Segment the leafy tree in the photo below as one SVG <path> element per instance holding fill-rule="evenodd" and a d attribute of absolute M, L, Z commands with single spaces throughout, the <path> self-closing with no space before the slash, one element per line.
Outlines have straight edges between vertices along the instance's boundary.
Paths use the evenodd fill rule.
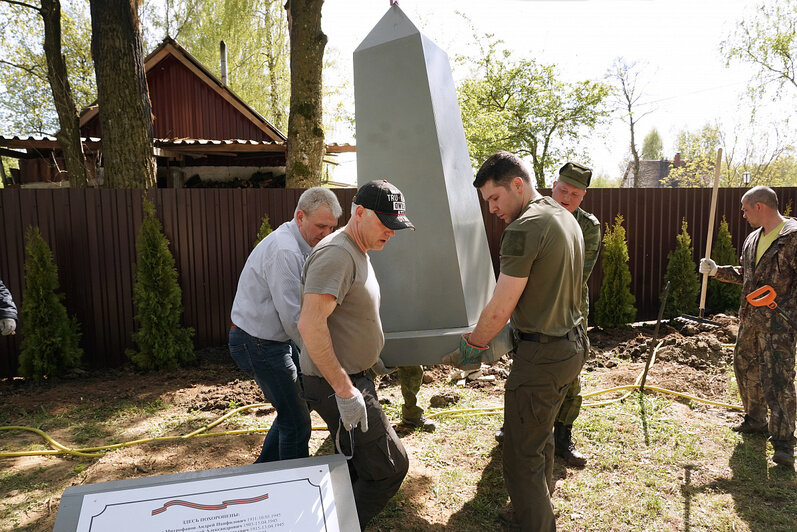
<path fill-rule="evenodd" d="M 663 156 L 662 150 L 663 146 L 661 138 L 657 130 L 654 127 L 646 136 L 643 141 L 642 155 L 642 159 L 647 160 L 660 160 Z"/>
<path fill-rule="evenodd" d="M 461 111 L 472 163 L 475 168 L 491 154 L 499 149 L 509 150 L 524 158 L 530 158 L 537 186 L 544 187 L 546 173 L 554 171 L 563 160 L 574 158 L 584 161 L 588 160 L 580 146 L 597 128 L 608 120 L 610 112 L 607 102 L 611 87 L 601 82 L 588 80 L 572 83 L 562 81 L 555 66 L 542 64 L 530 59 L 514 59 L 510 51 L 501 49 L 501 43 L 488 35 L 483 39 L 479 39 L 480 51 L 478 56 L 468 58 L 472 73 L 458 87 Z"/>
<path fill-rule="evenodd" d="M 150 188 L 156 185 L 156 166 L 153 154 L 153 131 L 152 114 L 144 70 L 144 57 L 137 10 L 137 0 L 91 0 L 92 35 L 91 46 L 97 81 L 99 113 L 103 142 L 103 154 L 106 186 L 118 188 Z"/>
<path fill-rule="evenodd" d="M 772 85 L 779 97 L 786 86 L 792 89 L 791 95 L 797 94 L 797 65 L 794 60 L 797 56 L 797 0 L 766 0 L 757 6 L 754 12 L 738 22 L 735 28 L 721 44 L 721 50 L 726 57 L 728 64 L 737 61 L 753 65 L 756 71 L 752 81 L 753 88 L 756 94 L 761 95 Z"/>
<path fill-rule="evenodd" d="M 272 232 L 272 228 L 270 225 L 269 217 L 267 213 L 265 213 L 261 221 L 261 224 L 257 233 L 253 248 L 255 247 Z"/>
<path fill-rule="evenodd" d="M 154 205 L 145 198 L 143 204 L 145 215 L 136 243 L 137 257 L 135 272 L 134 301 L 137 313 L 135 318 L 138 328 L 132 337 L 138 348 L 128 350 L 127 355 L 138 367 L 146 370 L 173 369 L 192 362 L 194 358 L 192 340 L 194 329 L 180 326 L 183 312 L 182 297 L 174 259 L 169 249 L 169 243 L 162 231 L 162 225 L 155 215 Z"/>
<path fill-rule="evenodd" d="M 80 335 L 80 327 L 75 317 L 69 318 L 63 302 L 64 296 L 58 292 L 59 287 L 58 274 L 51 250 L 43 238 L 38 228 L 31 226 L 25 232 L 25 288 L 22 301 L 21 320 L 23 336 L 19 361 L 19 375 L 38 381 L 46 377 L 55 377 L 64 374 L 67 370 L 79 366 L 83 352 L 79 345 Z"/>
<path fill-rule="evenodd" d="M 665 282 L 669 281 L 671 287 L 664 311 L 664 317 L 671 318 L 683 314 L 696 314 L 698 309 L 698 298 L 701 286 L 696 264 L 692 258 L 693 250 L 691 238 L 687 230 L 687 221 L 683 219 L 680 234 L 676 236 L 676 248 L 668 253 L 665 274 Z"/>
<path fill-rule="evenodd" d="M 635 298 L 630 292 L 631 274 L 628 265 L 629 258 L 625 232 L 622 215 L 617 214 L 613 227 L 607 226 L 603 239 L 602 263 L 603 275 L 599 299 L 596 303 L 595 312 L 595 319 L 597 324 L 602 327 L 613 327 L 622 326 L 632 322 L 636 317 Z"/>
<path fill-rule="evenodd" d="M 614 94 L 615 104 L 626 115 L 630 131 L 630 142 L 629 146 L 631 155 L 633 182 L 633 188 L 638 187 L 638 179 L 640 164 L 640 158 L 636 143 L 636 126 L 639 120 L 652 111 L 640 112 L 640 99 L 642 95 L 642 89 L 639 85 L 643 67 L 637 62 L 627 63 L 621 56 L 614 61 L 607 75 L 616 85 Z"/>
<path fill-rule="evenodd" d="M 795 147 L 789 137 L 792 129 L 787 120 L 762 124 L 754 111 L 745 124 L 738 124 L 729 130 L 719 129 L 719 142 L 725 147 L 722 184 L 726 186 L 797 186 L 797 159 L 795 159 Z M 749 184 L 743 183 L 743 176 L 746 171 L 751 175 Z"/>
<path fill-rule="evenodd" d="M 661 181 L 669 186 L 688 187 L 700 187 L 711 186 L 713 181 L 717 150 L 721 144 L 719 127 L 707 124 L 703 128 L 695 132 L 683 131 L 679 132 L 676 139 L 676 151 L 680 153 L 683 164 L 677 167 L 671 166 L 669 175 Z"/>
<path fill-rule="evenodd" d="M 283 0 L 207 0 L 200 2 L 193 0 L 168 0 L 160 11 L 152 5 L 146 6 L 143 15 L 149 20 L 155 34 L 149 33 L 149 40 L 160 41 L 166 34 L 173 37 L 220 79 L 219 42 L 224 40 L 227 48 L 228 62 L 228 86 L 241 98 L 282 131 L 287 131 L 290 87 L 288 26 Z M 157 42 L 148 42 L 151 47 Z"/>
<path fill-rule="evenodd" d="M 0 134 L 13 135 L 54 134 L 60 126 L 48 77 L 47 63 L 43 46 L 44 38 L 44 24 L 33 3 L 28 2 L 34 9 L 2 1 L 0 5 Z M 79 0 L 62 0 L 61 5 L 61 46 L 66 65 L 66 70 L 76 109 L 84 108 L 96 99 L 96 85 L 90 51 L 90 21 L 86 2 Z"/>
<path fill-rule="evenodd" d="M 710 313 L 717 313 L 738 310 L 741 296 L 741 285 L 730 283 L 725 283 L 710 277 L 708 287 L 706 307 Z M 738 265 L 737 251 L 734 247 L 726 218 L 724 215 L 719 226 L 716 241 L 711 254 L 713 260 L 720 265 Z"/>

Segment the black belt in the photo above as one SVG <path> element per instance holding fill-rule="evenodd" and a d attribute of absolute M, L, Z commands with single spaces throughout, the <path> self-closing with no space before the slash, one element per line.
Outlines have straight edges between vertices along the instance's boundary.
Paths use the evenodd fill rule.
<path fill-rule="evenodd" d="M 567 339 L 571 340 L 571 341 L 576 339 L 578 326 L 576 326 L 565 335 L 561 336 L 553 336 L 540 333 L 528 333 L 520 331 L 515 331 L 516 337 L 520 340 L 541 343 L 549 343 Z"/>

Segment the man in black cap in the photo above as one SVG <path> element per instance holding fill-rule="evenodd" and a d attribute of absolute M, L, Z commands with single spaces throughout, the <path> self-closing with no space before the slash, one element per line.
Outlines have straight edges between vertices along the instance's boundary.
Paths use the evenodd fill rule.
<path fill-rule="evenodd" d="M 337 450 L 347 456 L 359 522 L 363 529 L 383 508 L 400 487 L 409 465 L 406 451 L 380 406 L 372 377 L 368 371 L 377 361 L 384 344 L 384 336 L 379 315 L 380 289 L 367 252 L 382 249 L 398 229 L 415 228 L 405 214 L 404 195 L 386 180 L 368 182 L 359 189 L 353 200 L 351 217 L 346 226 L 323 239 L 314 249 L 303 270 L 303 302 L 297 325 L 304 344 L 300 356 L 305 396 L 309 406 L 323 418 L 336 443 Z"/>

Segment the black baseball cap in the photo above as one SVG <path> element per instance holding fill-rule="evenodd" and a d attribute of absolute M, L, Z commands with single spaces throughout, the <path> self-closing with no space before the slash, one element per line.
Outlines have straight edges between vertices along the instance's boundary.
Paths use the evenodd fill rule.
<path fill-rule="evenodd" d="M 409 228 L 414 230 L 415 228 L 405 214 L 406 209 L 404 196 L 400 190 L 386 180 L 373 180 L 361 186 L 353 199 L 353 203 L 374 211 L 382 223 L 390 229 L 397 230 Z"/>

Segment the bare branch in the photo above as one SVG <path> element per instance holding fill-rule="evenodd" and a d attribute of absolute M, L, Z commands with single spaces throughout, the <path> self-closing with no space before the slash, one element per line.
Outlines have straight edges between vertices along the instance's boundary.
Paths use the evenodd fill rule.
<path fill-rule="evenodd" d="M 38 12 L 42 12 L 40 8 L 20 1 L 14 0 L 0 0 L 1 1 L 8 4 L 13 5 L 15 5 L 27 8 L 32 9 Z"/>

